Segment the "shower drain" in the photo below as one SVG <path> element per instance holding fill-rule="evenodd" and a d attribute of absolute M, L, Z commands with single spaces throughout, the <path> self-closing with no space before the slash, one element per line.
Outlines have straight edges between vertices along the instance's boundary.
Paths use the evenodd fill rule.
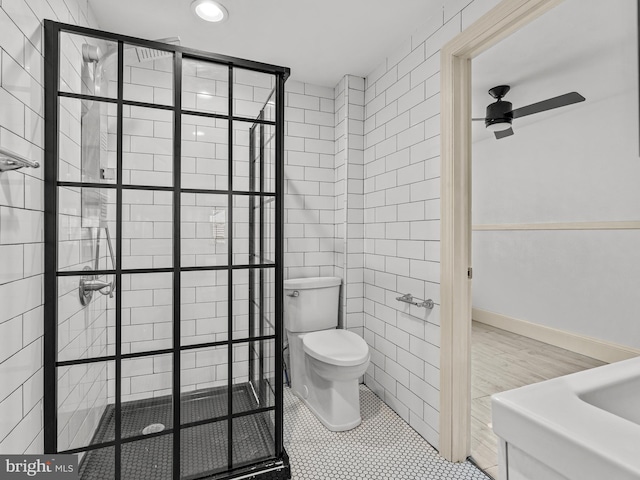
<path fill-rule="evenodd" d="M 164 430 L 165 429 L 165 425 L 160 423 L 155 423 L 147 426 L 142 430 L 142 435 L 147 435 L 160 432 Z"/>

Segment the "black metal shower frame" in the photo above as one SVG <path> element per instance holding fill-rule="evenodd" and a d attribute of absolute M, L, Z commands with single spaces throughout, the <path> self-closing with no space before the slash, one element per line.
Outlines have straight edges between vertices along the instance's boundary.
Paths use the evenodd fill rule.
<path fill-rule="evenodd" d="M 180 430 L 227 419 L 228 431 L 228 471 L 216 474 L 216 478 L 231 478 L 250 472 L 258 478 L 262 472 L 268 478 L 289 478 L 288 458 L 283 446 L 283 381 L 282 377 L 283 305 L 284 133 L 284 85 L 291 72 L 288 68 L 82 27 L 45 20 L 45 177 L 44 382 L 44 453 L 80 453 L 107 447 L 115 447 L 115 480 L 121 479 L 121 445 L 154 436 L 173 435 L 173 480 L 180 480 Z M 115 275 L 117 292 L 121 292 L 122 274 L 173 273 L 173 348 L 124 354 L 121 350 L 122 330 L 122 295 L 116 295 L 115 354 L 94 358 L 64 361 L 57 360 L 58 291 L 57 282 L 61 276 L 81 276 L 83 271 L 58 271 L 58 187 L 111 189 L 116 191 L 116 265 L 114 270 L 93 270 L 92 275 Z M 59 125 L 59 99 L 63 97 L 116 104 L 117 110 L 117 153 L 116 184 L 58 181 Z M 61 367 L 110 361 L 115 362 L 115 440 L 60 452 L 57 446 L 57 368 Z M 159 433 L 123 438 L 121 434 L 121 362 L 125 359 L 156 356 L 162 354 L 173 354 L 173 426 Z M 173 191 L 173 268 L 122 269 L 122 207 L 124 190 Z M 123 185 L 123 109 L 125 105 L 173 111 L 173 186 Z M 228 340 L 180 346 L 180 276 L 182 272 L 228 270 Z M 228 410 L 225 416 L 181 424 L 180 419 L 180 361 L 182 352 L 200 348 L 228 346 Z M 181 193 L 228 195 L 228 266 L 181 267 Z M 60 36 L 62 32 L 118 42 L 118 88 L 117 99 L 59 91 L 60 61 Z M 181 122 L 183 114 L 228 120 L 228 190 L 181 188 Z M 275 344 L 274 375 L 275 405 L 237 413 L 232 412 L 233 360 L 233 346 L 237 344 L 262 345 L 264 340 L 273 340 Z M 160 105 L 124 99 L 124 44 L 166 51 L 173 53 L 173 106 Z M 260 162 L 260 191 L 233 191 L 233 121 L 253 124 L 252 129 L 259 127 L 262 139 L 264 125 L 275 126 L 275 193 L 264 193 L 262 152 Z M 254 337 L 250 328 L 248 338 L 236 339 L 231 336 L 233 316 L 233 271 L 247 268 L 252 276 L 257 272 L 260 278 L 259 297 L 260 307 L 264 305 L 263 273 L 266 268 L 275 270 L 273 335 L 265 335 L 260 318 L 260 335 Z M 251 257 L 248 265 L 235 265 L 233 261 L 233 199 L 240 195 L 249 196 L 251 206 L 258 198 L 262 213 L 266 196 L 275 198 L 275 262 L 264 263 L 264 218 L 260 215 L 260 246 L 250 245 L 250 253 L 259 252 Z M 228 111 L 227 115 L 182 109 L 182 59 L 203 61 L 228 67 Z M 233 468 L 232 458 L 233 418 L 274 411 L 275 456 L 268 460 Z M 233 68 L 238 68 L 275 75 L 275 121 L 265 120 L 262 112 L 258 118 L 235 117 L 233 107 Z M 253 177 L 249 190 L 254 190 Z M 254 260 L 259 255 L 261 264 Z M 250 244 L 254 241 L 251 231 Z"/>

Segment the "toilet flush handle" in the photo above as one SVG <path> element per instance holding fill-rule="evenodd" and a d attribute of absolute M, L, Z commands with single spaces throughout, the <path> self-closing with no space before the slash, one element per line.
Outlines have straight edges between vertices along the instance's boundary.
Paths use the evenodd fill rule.
<path fill-rule="evenodd" d="M 299 291 L 295 290 L 292 292 L 287 294 L 287 296 L 294 297 L 298 297 L 299 295 Z"/>

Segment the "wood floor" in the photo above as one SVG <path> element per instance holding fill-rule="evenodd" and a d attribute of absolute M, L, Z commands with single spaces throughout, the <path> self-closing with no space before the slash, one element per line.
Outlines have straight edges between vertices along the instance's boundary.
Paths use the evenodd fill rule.
<path fill-rule="evenodd" d="M 572 373 L 603 365 L 603 362 L 512 333 L 473 321 L 472 326 L 472 371 L 471 448 L 473 461 L 494 478 L 498 480 L 497 455 L 497 438 L 491 428 L 491 403 L 490 398 L 492 394 Z"/>

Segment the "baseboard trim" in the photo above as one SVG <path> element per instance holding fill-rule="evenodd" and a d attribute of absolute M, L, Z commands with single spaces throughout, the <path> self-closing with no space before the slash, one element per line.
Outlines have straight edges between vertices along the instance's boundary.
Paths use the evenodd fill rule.
<path fill-rule="evenodd" d="M 619 230 L 640 229 L 640 221 L 602 221 L 598 222 L 573 222 L 551 223 L 508 224 L 479 224 L 471 226 L 473 231 L 511 231 L 534 230 Z"/>
<path fill-rule="evenodd" d="M 610 363 L 640 356 L 640 350 L 625 346 L 565 331 L 492 312 L 480 309 L 472 308 L 472 317 L 475 321 L 527 337 L 605 362 Z"/>

